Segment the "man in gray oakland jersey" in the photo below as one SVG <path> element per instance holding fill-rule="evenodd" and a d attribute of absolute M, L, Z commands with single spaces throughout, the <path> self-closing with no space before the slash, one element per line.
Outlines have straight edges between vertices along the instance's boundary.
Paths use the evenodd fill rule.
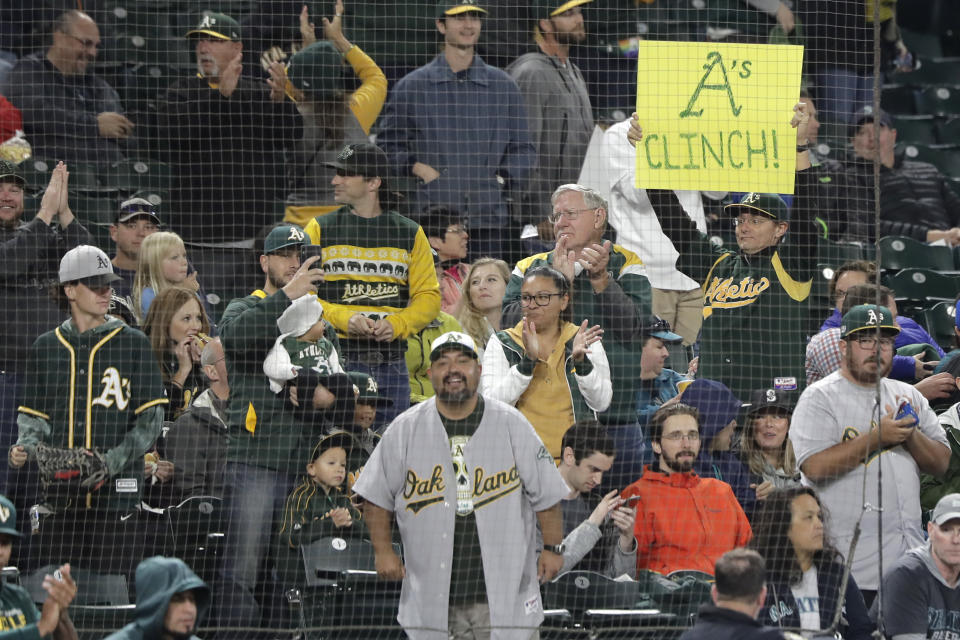
<path fill-rule="evenodd" d="M 927 526 L 929 538 L 926 543 L 911 550 L 897 560 L 883 576 L 883 631 L 886 637 L 896 640 L 953 640 L 960 637 L 960 545 L 960 493 L 951 493 L 940 499 Z M 873 619 L 877 619 L 877 601 L 869 613 Z"/>
<path fill-rule="evenodd" d="M 406 410 L 390 424 L 353 487 L 366 501 L 364 513 L 374 548 L 378 573 L 383 579 L 403 580 L 398 620 L 412 640 L 444 640 L 451 638 L 526 640 L 538 637 L 538 627 L 544 617 L 539 582 L 554 578 L 562 564 L 562 518 L 559 502 L 570 493 L 551 457 L 528 421 L 515 408 L 478 394 L 480 371 L 474 340 L 462 332 L 445 332 L 431 346 L 429 375 L 437 396 Z M 404 547 L 404 561 L 400 560 L 391 546 L 391 520 L 396 517 Z M 538 559 L 537 521 L 545 543 Z"/>
<path fill-rule="evenodd" d="M 853 306 L 841 319 L 841 368 L 805 389 L 793 414 L 789 433 L 804 485 L 816 488 L 831 517 L 828 533 L 839 550 L 848 550 L 863 504 L 883 505 L 882 522 L 875 513 L 862 517 L 862 532 L 852 559 L 852 572 L 869 606 L 880 583 L 877 559 L 880 552 L 889 563 L 921 543 L 920 471 L 940 476 L 948 467 L 950 452 L 946 437 L 926 399 L 912 386 L 886 377 L 891 371 L 895 337 L 900 331 L 889 308 L 873 304 Z M 918 417 L 895 417 L 903 401 L 909 402 Z"/>

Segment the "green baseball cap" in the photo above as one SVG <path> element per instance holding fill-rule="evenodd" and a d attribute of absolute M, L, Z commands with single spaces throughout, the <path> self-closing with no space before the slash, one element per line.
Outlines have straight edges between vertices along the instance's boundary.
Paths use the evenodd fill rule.
<path fill-rule="evenodd" d="M 356 401 L 363 404 L 372 405 L 378 407 L 393 406 L 393 399 L 379 395 L 377 382 L 373 377 L 362 372 L 348 372 L 348 375 L 358 391 Z"/>
<path fill-rule="evenodd" d="M 299 226 L 291 224 L 279 226 L 270 231 L 265 239 L 263 253 L 265 255 L 269 255 L 279 250 L 292 246 L 300 246 L 313 244 L 310 239 Z"/>
<path fill-rule="evenodd" d="M 26 187 L 26 181 L 19 171 L 16 165 L 5 160 L 0 160 L 0 182 L 15 182 L 22 188 Z"/>
<path fill-rule="evenodd" d="M 536 15 L 538 19 L 554 17 L 566 12 L 575 7 L 592 2 L 594 0 L 537 0 L 536 6 L 537 10 Z"/>
<path fill-rule="evenodd" d="M 6 496 L 0 495 L 0 534 L 3 534 L 18 538 L 22 536 L 16 527 L 16 510 L 12 502 Z"/>
<path fill-rule="evenodd" d="M 778 222 L 789 222 L 789 210 L 786 204 L 777 194 L 755 193 L 746 193 L 739 202 L 726 205 L 723 209 L 735 216 L 744 213 L 763 214 Z"/>
<path fill-rule="evenodd" d="M 288 64 L 286 72 L 289 80 L 295 87 L 312 98 L 334 98 L 343 92 L 343 70 L 342 57 L 331 42 L 322 39 L 310 45 L 293 55 Z"/>
<path fill-rule="evenodd" d="M 866 330 L 879 330 L 889 335 L 896 335 L 900 333 L 900 329 L 895 322 L 892 312 L 886 307 L 878 305 L 869 304 L 855 306 L 843 315 L 841 322 L 841 338 L 845 338 L 856 332 Z"/>
<path fill-rule="evenodd" d="M 241 33 L 240 24 L 233 18 L 225 14 L 219 13 L 211 12 L 204 14 L 196 27 L 186 33 L 185 37 L 190 38 L 197 36 L 204 35 L 220 40 L 237 41 L 241 41 Z"/>
<path fill-rule="evenodd" d="M 457 15 L 468 12 L 476 12 L 484 14 L 489 13 L 474 0 L 440 0 L 437 5 L 437 18 L 441 19 L 445 17 Z"/>

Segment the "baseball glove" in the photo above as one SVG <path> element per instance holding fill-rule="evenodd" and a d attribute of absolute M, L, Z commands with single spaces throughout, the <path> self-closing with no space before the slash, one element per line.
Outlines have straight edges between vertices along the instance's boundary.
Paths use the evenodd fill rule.
<path fill-rule="evenodd" d="M 80 448 L 68 449 L 56 448 L 38 444 L 35 450 L 35 457 L 39 468 L 42 487 L 48 492 L 58 493 L 75 491 L 79 493 L 97 491 L 108 479 L 109 475 L 105 458 L 98 450 Z"/>

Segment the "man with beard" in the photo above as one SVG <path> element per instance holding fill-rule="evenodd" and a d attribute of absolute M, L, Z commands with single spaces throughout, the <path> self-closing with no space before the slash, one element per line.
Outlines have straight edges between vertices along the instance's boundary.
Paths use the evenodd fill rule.
<path fill-rule="evenodd" d="M 237 246 L 241 241 L 250 242 L 261 228 L 280 219 L 282 215 L 277 203 L 282 197 L 284 182 L 284 149 L 290 149 L 301 136 L 301 120 L 294 104 L 285 98 L 283 87 L 270 80 L 265 84 L 243 74 L 244 47 L 239 23 L 231 16 L 206 11 L 197 26 L 186 33 L 186 37 L 193 46 L 198 72 L 176 82 L 159 103 L 161 130 L 168 138 L 162 141 L 174 170 L 174 187 L 171 192 L 169 225 L 187 241 Z M 222 265 L 217 273 L 229 275 L 232 264 Z"/>
<path fill-rule="evenodd" d="M 696 570 L 712 575 L 716 560 L 727 551 L 748 544 L 753 531 L 729 484 L 712 478 L 700 478 L 693 470 L 700 448 L 699 410 L 679 402 L 662 408 L 650 419 L 649 434 L 654 452 L 659 458 L 658 468 L 649 464 L 640 478 L 620 494 L 627 506 L 637 505 L 634 531 L 637 541 L 637 569 L 654 571 L 664 575 L 681 570 Z"/>
<path fill-rule="evenodd" d="M 223 559 L 221 611 L 219 622 L 222 626 L 249 626 L 259 623 L 259 610 L 253 595 L 261 560 L 268 549 L 273 525 L 298 472 L 302 471 L 307 451 L 300 442 L 305 424 L 295 417 L 285 393 L 273 394 L 263 368 L 264 360 L 281 334 L 277 321 L 295 299 L 314 292 L 323 272 L 313 267 L 318 258 L 312 257 L 301 263 L 301 248 L 309 242 L 305 233 L 295 225 L 281 224 L 267 234 L 259 261 L 266 278 L 263 288 L 230 302 L 221 320 L 220 335 L 226 360 L 230 392 L 227 408 L 228 447 L 225 474 L 224 506 L 227 522 Z M 305 439 L 316 441 L 322 434 L 319 421 L 315 433 L 305 433 Z"/>
<path fill-rule="evenodd" d="M 404 580 L 397 619 L 413 640 L 469 637 L 520 640 L 536 637 L 544 616 L 538 581 L 552 580 L 563 564 L 561 500 L 570 493 L 550 455 L 528 421 L 513 407 L 478 394 L 480 369 L 475 342 L 465 333 L 449 332 L 438 337 L 431 346 L 429 374 L 437 395 L 408 409 L 390 425 L 353 488 L 367 501 L 364 513 L 374 549 L 378 574 L 385 580 Z M 392 548 L 391 523 L 395 515 L 400 528 L 405 557 L 401 561 Z M 545 544 L 537 560 L 537 521 Z"/>
<path fill-rule="evenodd" d="M 69 162 L 94 162 L 111 163 L 123 159 L 127 148 L 126 143 L 134 129 L 134 123 L 123 115 L 121 102 L 117 92 L 98 76 L 88 71 L 101 46 L 100 32 L 95 21 L 88 14 L 72 9 L 60 15 L 53 23 L 50 46 L 46 52 L 38 52 L 20 59 L 10 72 L 0 91 L 22 113 L 25 133 L 37 158 L 57 158 Z"/>
<path fill-rule="evenodd" d="M 912 386 L 886 377 L 891 368 L 895 337 L 900 331 L 889 308 L 869 304 L 852 307 L 842 318 L 840 347 L 842 368 L 810 386 L 802 393 L 792 418 L 790 436 L 804 485 L 816 488 L 831 518 L 828 532 L 839 550 L 847 550 L 861 514 L 860 504 L 883 505 L 882 525 L 874 513 L 860 521 L 862 532 L 852 562 L 852 572 L 869 606 L 881 580 L 876 559 L 880 553 L 890 561 L 921 544 L 920 472 L 941 476 L 949 466 L 950 450 L 944 433 L 926 399 Z M 903 402 L 908 402 L 917 416 L 897 417 Z M 883 484 L 879 479 L 881 455 L 883 464 Z"/>
<path fill-rule="evenodd" d="M 537 166 L 523 195 L 521 221 L 532 227 L 538 227 L 541 243 L 525 247 L 529 254 L 549 249 L 554 237 L 552 226 L 547 220 L 551 214 L 550 195 L 556 185 L 577 182 L 594 126 L 591 103 L 582 73 L 569 56 L 571 46 L 582 42 L 586 37 L 581 6 L 593 0 L 537 0 L 534 9 L 536 21 L 532 32 L 539 50 L 522 55 L 506 69 L 517 84 L 526 104 L 530 135 L 537 150 Z"/>

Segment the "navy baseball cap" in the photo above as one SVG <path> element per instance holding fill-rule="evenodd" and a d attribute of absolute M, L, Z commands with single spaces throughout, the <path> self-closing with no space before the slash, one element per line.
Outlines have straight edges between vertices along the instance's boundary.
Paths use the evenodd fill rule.
<path fill-rule="evenodd" d="M 136 218 L 143 217 L 152 219 L 158 226 L 162 223 L 157 213 L 156 206 L 144 198 L 135 197 L 127 200 L 121 203 L 114 220 L 118 223 L 126 222 Z"/>
<path fill-rule="evenodd" d="M 868 107 L 858 114 L 849 128 L 848 137 L 852 139 L 856 136 L 862 126 L 867 123 L 878 123 L 880 126 L 893 129 L 893 122 L 891 116 L 883 111 L 875 112 Z"/>
<path fill-rule="evenodd" d="M 350 175 L 361 176 L 368 178 L 380 177 L 383 181 L 387 175 L 389 163 L 385 152 L 375 145 L 370 143 L 355 143 L 344 146 L 334 161 L 326 162 L 326 166 L 338 169 Z"/>
<path fill-rule="evenodd" d="M 792 411 L 794 402 L 790 391 L 785 391 L 772 388 L 754 390 L 751 394 L 750 402 L 746 407 L 746 412 L 748 416 L 766 409 L 773 409 L 789 415 Z"/>

